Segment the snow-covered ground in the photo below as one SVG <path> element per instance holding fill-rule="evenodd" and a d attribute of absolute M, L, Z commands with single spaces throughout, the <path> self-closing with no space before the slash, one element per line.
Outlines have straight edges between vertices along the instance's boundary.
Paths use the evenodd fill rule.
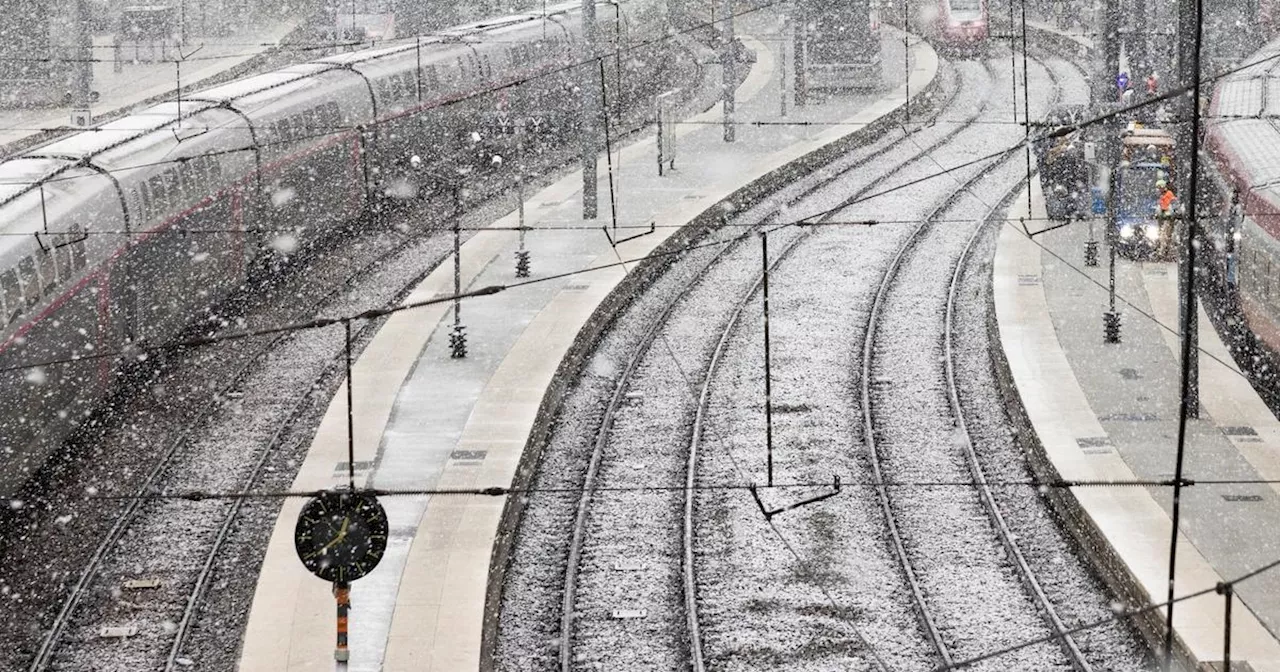
<path fill-rule="evenodd" d="M 721 254 L 704 247 L 675 262 L 620 318 L 602 340 L 566 400 L 535 476 L 534 489 L 577 489 L 599 440 L 600 473 L 590 497 L 569 640 L 560 631 L 566 567 L 578 499 L 572 493 L 530 494 L 505 588 L 497 659 L 500 669 L 550 669 L 567 646 L 575 669 L 679 668 L 689 664 L 690 646 L 682 571 L 683 486 L 691 444 L 697 448 L 694 479 L 700 486 L 765 482 L 763 347 L 757 237 Z M 776 506 L 821 493 L 833 476 L 869 482 L 871 471 L 862 439 L 858 373 L 869 305 L 889 260 L 925 214 L 942 207 L 935 222 L 907 256 L 876 336 L 873 403 L 889 481 L 968 477 L 958 448 L 942 374 L 942 323 L 951 272 L 966 242 L 1024 175 L 1020 151 L 995 168 L 979 163 L 941 178 L 923 179 L 1021 140 L 1023 129 L 1013 123 L 967 125 L 971 119 L 1013 121 L 1009 61 L 994 57 L 988 62 L 961 62 L 939 95 L 933 124 L 888 134 L 793 184 L 708 236 L 732 237 L 768 218 L 771 224 L 834 209 L 830 222 L 879 221 L 877 226 L 784 227 L 770 234 L 775 479 L 806 486 L 762 491 L 766 504 Z M 886 540 L 885 520 L 874 488 L 853 486 L 832 499 L 765 520 L 746 489 L 706 487 L 694 491 L 693 577 L 704 658 L 710 669 L 930 669 L 938 662 L 920 627 L 904 577 Z M 999 542 L 974 490 L 893 488 L 894 513 L 945 641 L 957 659 L 1050 633 Z M 1068 623 L 1106 608 L 1107 600 L 1034 494 L 1014 501 L 1001 491 L 999 502 L 1034 510 L 1017 512 L 1012 523 L 1050 597 Z M 994 386 L 969 374 L 987 356 L 980 318 L 986 289 L 970 271 L 962 304 L 965 406 L 986 409 L 973 434 L 985 464 L 991 434 L 1002 428 Z M 1076 101 L 1085 89 L 1080 73 L 1064 63 L 1031 63 L 1031 117 L 1041 117 L 1054 100 Z M 1101 669 L 1140 669 L 1146 661 L 1131 632 L 1119 627 L 1081 640 L 1091 663 Z M 987 664 L 983 669 L 1067 669 L 1061 648 L 1043 644 Z M 603 412 L 621 384 L 617 417 L 601 439 Z M 958 184 L 975 177 L 972 190 L 943 207 Z M 991 247 L 982 246 L 971 267 L 986 265 Z M 888 191 L 883 195 L 839 208 L 858 196 Z M 624 376 L 632 356 L 638 357 L 634 375 Z M 698 402 L 704 385 L 711 386 L 705 407 Z"/>

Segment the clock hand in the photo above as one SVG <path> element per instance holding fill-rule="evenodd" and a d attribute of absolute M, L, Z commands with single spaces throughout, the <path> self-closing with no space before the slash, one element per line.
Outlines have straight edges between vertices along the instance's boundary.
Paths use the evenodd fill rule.
<path fill-rule="evenodd" d="M 350 520 L 350 517 L 345 517 L 339 531 L 338 536 L 332 540 L 327 544 L 318 550 L 306 556 L 307 559 L 323 553 L 335 545 L 342 542 L 346 537 Z"/>

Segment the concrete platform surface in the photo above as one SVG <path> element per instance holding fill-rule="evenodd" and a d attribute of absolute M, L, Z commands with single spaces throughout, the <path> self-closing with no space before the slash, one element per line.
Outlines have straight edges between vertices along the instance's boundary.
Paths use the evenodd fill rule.
<path fill-rule="evenodd" d="M 179 84 L 185 92 L 204 87 L 203 83 L 274 48 L 302 23 L 302 18 L 290 17 L 251 23 L 240 30 L 224 35 L 204 35 L 192 33 L 181 53 L 189 58 L 178 69 L 173 61 L 178 57 L 170 54 L 165 62 L 136 62 L 130 53 L 123 53 L 117 58 L 112 39 L 101 35 L 94 38 L 92 91 L 100 93 L 100 100 L 90 107 L 94 117 L 100 121 L 126 114 L 130 109 L 156 97 L 176 95 Z M 4 155 L 4 147 L 21 144 L 25 139 L 71 125 L 71 107 L 50 108 L 0 109 L 0 156 Z M 297 61 L 311 60 L 318 51 L 299 51 Z"/>
<path fill-rule="evenodd" d="M 1179 375 L 1176 264 L 1117 262 L 1117 294 L 1133 305 L 1119 304 L 1123 319 L 1122 343 L 1103 343 L 1102 314 L 1107 308 L 1107 249 L 1101 243 L 1099 267 L 1083 266 L 1083 249 L 1089 228 L 1084 222 L 1030 238 L 1017 220 L 1028 215 L 1026 194 L 1016 200 L 999 240 L 994 269 L 994 297 L 1001 341 L 1016 388 L 1046 454 L 1065 480 L 1172 479 L 1175 462 Z M 1192 479 L 1274 479 L 1280 472 L 1280 425 L 1237 370 L 1210 323 L 1202 314 L 1200 371 L 1203 414 L 1188 425 L 1186 477 Z M 1199 591 L 1280 558 L 1280 546 L 1268 532 L 1280 524 L 1280 501 L 1274 488 L 1263 485 L 1198 485 L 1184 489 L 1177 567 L 1177 596 Z M 1166 600 L 1171 522 L 1172 488 L 1080 487 L 1071 491 L 1152 604 Z M 1237 586 L 1232 631 L 1232 661 L 1248 660 L 1254 670 L 1280 670 L 1280 643 L 1273 637 L 1280 614 L 1280 572 L 1268 572 Z M 1224 597 L 1211 594 L 1176 605 L 1174 627 L 1192 654 L 1201 662 L 1222 661 Z M 1035 183 L 1030 231 L 1045 227 L 1044 199 Z"/>
<path fill-rule="evenodd" d="M 461 314 L 471 348 L 465 360 L 449 359 L 447 342 L 454 316 L 447 305 L 406 312 L 392 316 L 357 361 L 353 372 L 357 462 L 369 465 L 357 474 L 359 483 L 384 488 L 479 487 L 510 484 L 544 394 L 559 363 L 588 317 L 624 276 L 622 266 L 540 283 L 463 303 Z M 723 143 L 718 106 L 680 126 L 677 171 L 658 178 L 652 137 L 616 151 L 614 161 L 621 226 L 659 225 L 656 232 L 611 248 L 601 230 L 581 230 L 581 175 L 575 171 L 527 200 L 528 246 L 535 278 L 646 255 L 674 232 L 743 186 L 898 109 L 906 99 L 908 73 L 913 96 L 924 89 L 937 73 L 938 59 L 926 43 L 912 47 L 910 72 L 886 72 L 889 87 L 882 94 L 845 98 L 789 110 L 788 119 L 812 123 L 804 126 L 738 126 L 736 143 Z M 504 503 L 499 497 L 384 497 L 391 523 L 391 544 L 380 567 L 352 587 L 350 670 L 462 670 L 478 668 L 490 553 Z M 334 601 L 327 584 L 307 574 L 295 556 L 291 536 L 302 501 L 290 500 L 282 507 L 261 572 L 241 655 L 241 671 L 331 670 L 334 633 Z M 738 31 L 759 58 L 737 93 L 739 121 L 779 120 L 781 71 L 776 53 L 780 17 L 762 11 L 742 17 Z M 331 403 L 293 487 L 302 491 L 330 487 L 345 481 L 335 467 L 346 461 L 345 395 L 340 393 Z M 503 230 L 478 233 L 462 247 L 463 288 L 513 282 L 517 234 Z M 414 291 L 408 301 L 452 293 L 452 263 L 443 264 Z M 903 63 L 902 34 L 885 31 L 885 63 Z M 609 213 L 604 160 L 600 160 L 601 213 Z M 510 228 L 518 221 L 514 212 L 492 224 Z"/>

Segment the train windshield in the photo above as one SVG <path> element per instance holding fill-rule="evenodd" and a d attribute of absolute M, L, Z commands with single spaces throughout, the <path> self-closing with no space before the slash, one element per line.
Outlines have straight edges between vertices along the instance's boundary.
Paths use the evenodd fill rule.
<path fill-rule="evenodd" d="M 1120 171 L 1119 179 L 1118 216 L 1123 219 L 1140 219 L 1153 217 L 1156 212 L 1161 191 L 1156 183 L 1166 180 L 1168 176 L 1163 166 L 1156 164 L 1137 164 Z"/>
<path fill-rule="evenodd" d="M 951 0 L 950 5 L 952 12 L 979 12 L 981 8 L 981 0 Z"/>

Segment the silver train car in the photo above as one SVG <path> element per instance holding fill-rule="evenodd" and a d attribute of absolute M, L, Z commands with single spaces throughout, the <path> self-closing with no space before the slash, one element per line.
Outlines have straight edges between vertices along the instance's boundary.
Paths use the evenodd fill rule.
<path fill-rule="evenodd" d="M 576 84 L 582 65 L 580 3 L 550 7 L 546 15 L 517 15 L 451 29 L 416 41 L 329 57 L 199 91 L 0 162 L 0 316 L 0 495 L 12 496 L 103 400 L 127 364 L 119 357 L 98 355 L 123 351 L 133 344 L 164 344 L 209 315 L 218 302 L 246 281 L 251 270 L 280 252 L 272 231 L 291 230 L 304 242 L 344 225 L 384 199 L 422 197 L 440 189 L 439 170 L 470 172 L 468 179 L 483 179 L 494 155 L 510 156 L 515 138 L 511 119 L 526 120 L 522 134 L 534 147 L 564 144 L 576 137 L 580 114 Z M 642 42 L 604 70 L 620 100 L 633 103 L 668 87 L 671 42 L 625 35 L 607 9 L 599 18 L 602 54 L 613 57 L 612 39 Z M 32 362 L 70 361 L 31 368 Z"/>

